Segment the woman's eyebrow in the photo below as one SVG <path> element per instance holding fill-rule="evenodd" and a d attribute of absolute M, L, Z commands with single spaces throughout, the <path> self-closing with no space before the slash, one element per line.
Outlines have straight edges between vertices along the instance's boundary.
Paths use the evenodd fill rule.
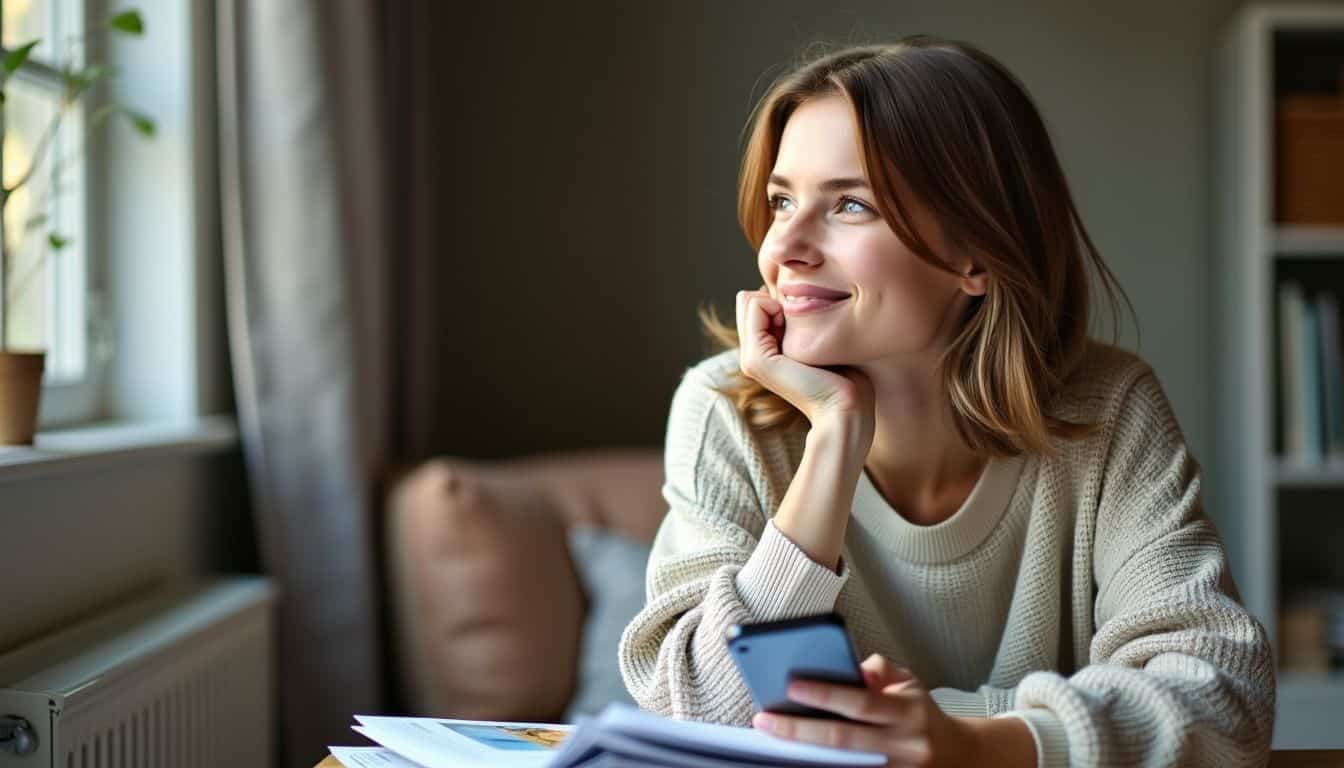
<path fill-rule="evenodd" d="M 856 177 L 845 177 L 843 178 L 834 178 L 823 182 L 818 186 L 825 191 L 835 191 L 856 188 L 867 188 L 868 184 L 865 179 Z M 782 175 L 772 173 L 768 178 L 768 182 L 787 189 L 792 189 L 792 183 Z"/>

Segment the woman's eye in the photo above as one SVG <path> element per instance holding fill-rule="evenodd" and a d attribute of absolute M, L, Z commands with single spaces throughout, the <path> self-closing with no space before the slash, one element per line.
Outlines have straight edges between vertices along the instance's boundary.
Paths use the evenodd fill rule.
<path fill-rule="evenodd" d="M 852 197 L 842 197 L 835 208 L 836 212 L 853 215 L 863 215 L 873 213 L 873 209 L 868 205 Z M 794 210 L 796 204 L 789 198 L 779 194 L 769 195 L 767 202 L 768 208 L 775 212 L 790 212 Z"/>
<path fill-rule="evenodd" d="M 839 208 L 841 212 L 851 214 L 863 214 L 871 212 L 870 207 L 854 198 L 845 197 L 841 199 Z"/>

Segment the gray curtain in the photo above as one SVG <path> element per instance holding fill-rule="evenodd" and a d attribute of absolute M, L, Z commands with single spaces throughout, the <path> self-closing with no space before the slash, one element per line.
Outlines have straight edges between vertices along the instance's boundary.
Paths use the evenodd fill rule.
<path fill-rule="evenodd" d="M 397 710 L 383 639 L 378 477 L 387 468 L 444 452 L 481 458 L 564 449 L 660 444 L 670 394 L 684 365 L 702 355 L 693 312 L 728 259 L 699 240 L 700 226 L 687 226 L 682 200 L 698 199 L 709 184 L 677 182 L 691 160 L 678 152 L 686 130 L 671 114 L 689 114 L 679 38 L 660 41 L 645 6 L 608 0 L 585 5 L 454 4 L 437 0 L 218 0 L 218 67 L 221 181 L 231 347 L 237 400 L 263 565 L 283 589 L 279 619 L 280 735 L 288 767 L 312 768 L 328 743 L 349 743 L 352 713 Z M 747 280 L 720 281 L 723 296 Z M 753 260 L 745 254 L 740 269 L 750 277 Z M 619 360 L 619 381 L 606 373 Z"/>
<path fill-rule="evenodd" d="M 399 267 L 389 259 L 381 94 L 378 20 L 367 2 L 221 0 L 217 6 L 221 185 L 229 331 L 237 401 L 263 565 L 282 589 L 278 623 L 279 731 L 284 765 L 309 768 L 320 760 L 328 743 L 352 743 L 351 715 L 385 708 L 377 535 L 373 519 L 378 473 L 387 464 L 394 421 L 388 418 L 392 387 L 390 290 Z"/>

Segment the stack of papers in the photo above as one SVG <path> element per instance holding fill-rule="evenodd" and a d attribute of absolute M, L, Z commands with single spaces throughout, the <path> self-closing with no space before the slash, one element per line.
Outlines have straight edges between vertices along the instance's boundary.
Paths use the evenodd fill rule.
<path fill-rule="evenodd" d="M 836 766 L 842 768 L 885 765 L 887 757 L 877 753 L 834 749 L 778 739 L 752 729 L 667 719 L 623 704 L 611 704 L 598 716 L 572 725 L 420 718 L 357 716 L 353 729 L 381 746 L 369 748 L 331 747 L 331 753 L 347 768 L 715 768 Z"/>

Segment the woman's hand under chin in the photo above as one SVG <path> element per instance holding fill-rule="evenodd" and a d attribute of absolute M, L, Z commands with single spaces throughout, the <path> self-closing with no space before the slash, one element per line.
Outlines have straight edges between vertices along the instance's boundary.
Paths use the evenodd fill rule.
<path fill-rule="evenodd" d="M 876 653 L 862 663 L 865 688 L 797 681 L 789 686 L 790 699 L 844 716 L 849 721 L 758 713 L 752 722 L 755 727 L 782 738 L 834 747 L 877 752 L 888 756 L 887 766 L 955 766 L 976 765 L 1035 766 L 1035 744 L 1024 722 L 1010 718 L 995 720 L 952 717 L 944 713 L 909 670 L 896 667 Z"/>
<path fill-rule="evenodd" d="M 824 421 L 837 419 L 856 427 L 871 440 L 874 421 L 873 389 L 866 375 L 852 368 L 834 371 L 807 365 L 786 356 L 781 349 L 786 326 L 782 305 L 763 287 L 755 291 L 740 291 L 737 296 L 736 315 L 740 346 L 740 366 L 742 373 L 792 404 L 815 426 Z"/>

